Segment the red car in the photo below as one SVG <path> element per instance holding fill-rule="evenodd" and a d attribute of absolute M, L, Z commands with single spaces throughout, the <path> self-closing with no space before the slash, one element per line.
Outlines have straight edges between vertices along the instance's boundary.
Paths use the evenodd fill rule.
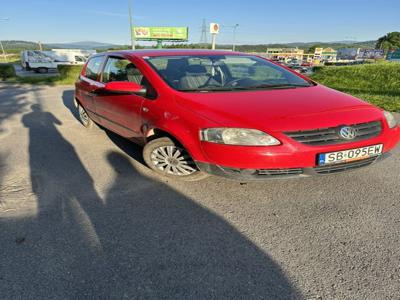
<path fill-rule="evenodd" d="M 388 155 L 400 140 L 400 125 L 392 114 L 351 96 L 323 86 L 296 72 L 262 58 L 246 54 L 224 51 L 192 50 L 146 50 L 110 52 L 92 56 L 84 67 L 76 86 L 75 99 L 83 126 L 90 127 L 94 122 L 124 137 L 144 146 L 143 155 L 145 161 L 152 170 L 164 175 L 189 180 L 200 179 L 208 173 L 246 181 L 271 178 L 298 177 L 313 175 L 337 173 L 366 166 Z"/>

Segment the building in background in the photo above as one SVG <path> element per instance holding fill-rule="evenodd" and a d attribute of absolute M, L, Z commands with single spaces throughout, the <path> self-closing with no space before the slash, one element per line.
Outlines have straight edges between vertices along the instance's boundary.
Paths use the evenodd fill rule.
<path fill-rule="evenodd" d="M 387 56 L 387 60 L 392 61 L 400 62 L 400 49 L 395 50 L 389 51 Z"/>
<path fill-rule="evenodd" d="M 265 55 L 266 58 L 269 59 L 277 61 L 284 61 L 296 59 L 302 62 L 304 54 L 304 50 L 296 48 L 267 48 Z"/>
<path fill-rule="evenodd" d="M 335 62 L 337 59 L 337 51 L 332 48 L 328 47 L 323 49 L 321 55 L 321 61 L 326 62 Z"/>

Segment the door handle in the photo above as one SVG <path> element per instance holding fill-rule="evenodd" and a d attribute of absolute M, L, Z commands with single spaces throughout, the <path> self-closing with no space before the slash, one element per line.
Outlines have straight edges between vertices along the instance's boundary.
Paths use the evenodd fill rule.
<path fill-rule="evenodd" d="M 146 107 L 142 107 L 142 111 L 144 112 L 148 112 L 150 110 Z"/>

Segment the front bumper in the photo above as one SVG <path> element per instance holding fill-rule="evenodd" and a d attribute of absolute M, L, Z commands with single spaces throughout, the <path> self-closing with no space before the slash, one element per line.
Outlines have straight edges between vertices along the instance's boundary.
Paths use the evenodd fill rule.
<path fill-rule="evenodd" d="M 308 168 L 292 168 L 270 169 L 249 169 L 231 168 L 200 162 L 195 162 L 201 171 L 214 175 L 236 180 L 245 181 L 256 181 L 270 179 L 279 179 L 296 178 L 334 174 L 357 170 L 357 169 L 369 166 L 390 156 L 391 154 L 387 152 L 381 155 L 353 162 Z"/>
<path fill-rule="evenodd" d="M 385 145 L 383 151 L 385 153 L 390 151 L 396 147 L 400 140 L 400 126 L 392 130 L 386 129 L 380 136 L 364 140 L 333 145 L 313 146 L 303 144 L 284 136 L 278 137 L 283 144 L 277 146 L 263 147 L 239 146 L 224 145 L 207 142 L 201 142 L 203 157 L 193 157 L 197 161 L 231 168 L 246 169 L 280 169 L 303 168 L 311 168 L 317 166 L 317 155 L 321 153 L 328 153 L 346 150 L 381 144 Z"/>

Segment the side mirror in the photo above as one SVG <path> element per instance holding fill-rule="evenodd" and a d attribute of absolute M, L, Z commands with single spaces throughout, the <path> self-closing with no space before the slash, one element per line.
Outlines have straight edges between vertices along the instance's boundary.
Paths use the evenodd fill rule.
<path fill-rule="evenodd" d="M 115 81 L 113 82 L 105 83 L 104 90 L 114 93 L 127 94 L 135 94 L 141 96 L 145 96 L 147 91 L 146 92 L 146 88 L 136 83 L 132 82 Z"/>

